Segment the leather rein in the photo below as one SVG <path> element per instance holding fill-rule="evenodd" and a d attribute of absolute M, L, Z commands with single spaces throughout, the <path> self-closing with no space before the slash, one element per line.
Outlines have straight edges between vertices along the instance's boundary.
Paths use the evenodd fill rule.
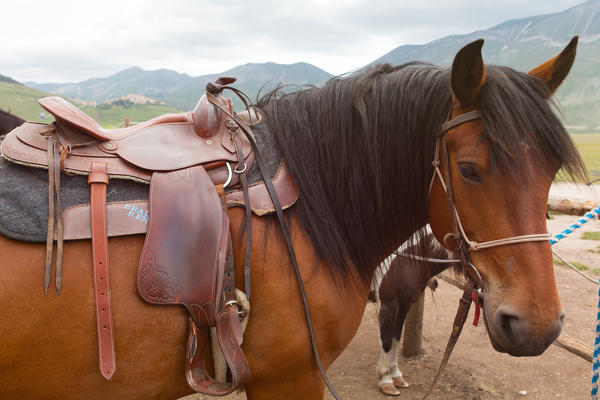
<path fill-rule="evenodd" d="M 318 367 L 325 384 L 332 395 L 337 400 L 342 400 L 333 387 L 327 376 L 318 353 L 314 328 L 306 294 L 299 267 L 292 242 L 291 232 L 288 224 L 285 218 L 277 193 L 272 183 L 254 136 L 251 131 L 245 127 L 245 124 L 240 121 L 238 117 L 231 114 L 217 103 L 212 96 L 207 96 L 210 102 L 230 118 L 238 123 L 239 127 L 248 139 L 251 145 L 260 173 L 272 202 L 278 218 L 286 243 L 291 262 L 296 276 L 308 326 L 312 350 Z M 249 293 L 250 271 L 249 272 L 250 260 L 249 250 L 251 247 L 251 217 L 250 202 L 246 198 L 246 224 L 247 240 L 244 266 L 245 272 L 245 283 L 247 292 Z M 229 89 L 239 97 L 249 111 L 250 118 L 252 114 L 243 93 L 237 89 L 227 85 L 220 85 L 209 83 L 206 89 L 207 94 L 215 95 L 225 89 Z"/>
<path fill-rule="evenodd" d="M 452 220 L 454 232 L 444 235 L 444 244 L 446 245 L 449 238 L 454 239 L 463 269 L 467 274 L 467 279 L 455 318 L 451 335 L 449 339 L 440 365 L 431 387 L 423 399 L 427 398 L 432 391 L 447 363 L 467 318 L 472 301 L 476 300 L 479 307 L 479 297 L 485 300 L 485 286 L 481 274 L 472 262 L 470 252 L 510 244 L 516 244 L 537 241 L 548 241 L 552 236 L 548 233 L 520 235 L 482 242 L 477 242 L 469 239 L 466 234 L 457 211 L 453 190 L 448 144 L 446 138 L 446 133 L 457 126 L 470 121 L 481 119 L 479 111 L 470 111 L 447 121 L 442 126 L 437 141 L 433 164 L 434 170 L 429 189 L 430 193 L 436 178 L 438 178 L 447 196 L 449 210 Z M 440 155 L 442 147 L 444 155 L 444 173 L 442 173 Z"/>

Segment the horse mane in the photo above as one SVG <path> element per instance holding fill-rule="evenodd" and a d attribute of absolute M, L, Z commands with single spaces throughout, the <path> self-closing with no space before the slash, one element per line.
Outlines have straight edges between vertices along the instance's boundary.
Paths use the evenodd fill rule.
<path fill-rule="evenodd" d="M 11 131 L 26 121 L 14 115 L 9 112 L 0 109 L 0 134 L 5 134 Z"/>
<path fill-rule="evenodd" d="M 257 105 L 265 114 L 300 193 L 296 209 L 299 221 L 310 236 L 319 256 L 333 268 L 343 273 L 354 267 L 364 279 L 369 279 L 375 267 L 428 221 L 428 192 L 436 137 L 450 113 L 452 97 L 450 87 L 450 70 L 423 63 L 414 62 L 393 67 L 387 64 L 374 66 L 353 77 L 332 79 L 322 87 L 305 89 L 292 93 L 282 93 L 276 89 L 261 98 Z M 545 164 L 559 165 L 571 176 L 585 176 L 583 164 L 569 136 L 548 101 L 551 93 L 539 79 L 506 67 L 487 66 L 486 81 L 481 91 L 477 107 L 481 113 L 485 139 L 489 140 L 492 166 L 517 172 L 522 165 L 525 142 L 536 157 Z"/>

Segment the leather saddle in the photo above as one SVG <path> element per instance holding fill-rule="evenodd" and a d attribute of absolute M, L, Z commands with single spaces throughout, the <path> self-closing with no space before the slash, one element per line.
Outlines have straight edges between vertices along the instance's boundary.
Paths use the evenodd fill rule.
<path fill-rule="evenodd" d="M 101 127 L 92 119 L 70 103 L 58 97 L 40 99 L 40 104 L 54 116 L 56 121 L 51 125 L 27 123 L 9 134 L 2 143 L 2 155 L 12 162 L 47 168 L 49 173 L 49 212 L 45 286 L 47 292 L 51 274 L 54 238 L 57 242 L 56 271 L 56 288 L 61 291 L 62 244 L 65 228 L 60 207 L 60 170 L 68 174 L 86 174 L 90 185 L 89 232 L 91 236 L 100 370 L 109 381 L 115 373 L 116 363 L 112 322 L 108 253 L 108 239 L 107 212 L 110 218 L 110 208 L 106 203 L 106 193 L 110 178 L 125 178 L 151 183 L 148 204 L 149 214 L 145 241 L 138 267 L 138 292 L 148 303 L 165 305 L 176 304 L 185 307 L 190 318 L 187 349 L 186 378 L 194 390 L 211 395 L 224 395 L 243 385 L 249 377 L 248 363 L 241 350 L 242 338 L 235 289 L 234 265 L 229 234 L 229 220 L 226 209 L 228 205 L 268 207 L 269 198 L 264 187 L 259 185 L 248 186 L 245 175 L 252 165 L 254 157 L 250 140 L 238 129 L 242 123 L 246 129 L 260 118 L 257 112 L 249 110 L 233 118 L 232 101 L 221 95 L 221 87 L 234 82 L 235 78 L 224 77 L 209 85 L 193 111 L 179 114 L 166 114 L 127 128 L 109 130 Z M 216 327 L 218 341 L 231 373 L 231 382 L 220 382 L 208 375 L 204 364 L 209 350 L 209 327 Z M 297 191 L 284 167 L 274 182 L 275 190 L 283 199 L 284 206 L 294 204 Z M 225 194 L 224 186 L 234 189 Z"/>

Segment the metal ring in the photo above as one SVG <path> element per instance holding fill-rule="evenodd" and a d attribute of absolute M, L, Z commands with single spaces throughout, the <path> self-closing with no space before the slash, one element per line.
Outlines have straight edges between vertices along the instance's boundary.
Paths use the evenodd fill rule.
<path fill-rule="evenodd" d="M 229 301 L 224 304 L 224 308 L 225 308 L 229 306 L 236 305 L 239 307 L 240 307 L 240 303 L 236 300 L 231 300 Z"/>
<path fill-rule="evenodd" d="M 240 170 L 234 169 L 233 172 L 237 173 L 235 174 L 240 174 L 245 172 L 247 168 L 247 165 L 244 161 L 244 165 L 242 170 Z"/>
<path fill-rule="evenodd" d="M 468 263 L 468 267 L 469 266 L 474 270 L 476 274 L 479 279 L 479 283 L 483 286 L 483 279 L 477 268 L 471 263 Z"/>
<path fill-rule="evenodd" d="M 227 162 L 224 164 L 226 164 L 228 171 L 228 177 L 226 181 L 223 185 L 223 188 L 226 188 L 231 182 L 233 176 L 232 169 L 231 165 Z"/>

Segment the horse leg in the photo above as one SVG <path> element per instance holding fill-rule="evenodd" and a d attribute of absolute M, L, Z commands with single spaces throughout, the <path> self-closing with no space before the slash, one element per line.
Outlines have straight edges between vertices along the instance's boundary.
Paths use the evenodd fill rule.
<path fill-rule="evenodd" d="M 395 312 L 391 308 L 392 304 L 382 304 L 378 295 L 377 297 L 377 303 L 380 334 L 380 355 L 376 369 L 376 373 L 380 390 L 384 394 L 392 396 L 396 396 L 401 393 L 394 387 L 390 369 L 390 358 L 395 358 L 397 353 L 397 348 L 394 336 L 394 324 Z"/>
<path fill-rule="evenodd" d="M 404 380 L 402 372 L 399 369 L 397 361 L 398 355 L 398 346 L 402 333 L 403 324 L 410 306 L 400 305 L 396 299 L 395 304 L 386 303 L 381 303 L 378 298 L 378 311 L 380 330 L 381 349 L 376 371 L 379 382 L 380 391 L 387 395 L 396 396 L 401 393 L 395 388 L 401 388 L 408 387 L 408 383 Z"/>
<path fill-rule="evenodd" d="M 405 320 L 412 304 L 403 304 L 398 311 L 395 321 L 394 332 L 394 338 L 392 344 L 392 348 L 394 352 L 394 356 L 389 360 L 390 362 L 389 366 L 391 373 L 393 384 L 396 388 L 405 388 L 409 386 L 408 382 L 404 378 L 402 373 L 399 369 L 398 362 L 398 347 L 402 334 Z"/>

